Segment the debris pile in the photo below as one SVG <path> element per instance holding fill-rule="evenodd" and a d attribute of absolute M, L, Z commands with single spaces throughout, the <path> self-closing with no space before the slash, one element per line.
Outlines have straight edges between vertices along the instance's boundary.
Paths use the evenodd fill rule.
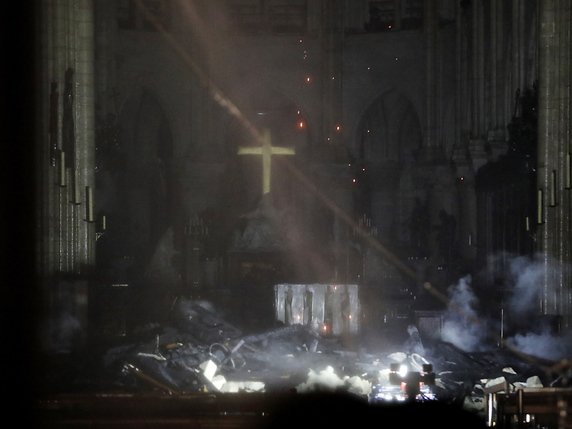
<path fill-rule="evenodd" d="M 322 335 L 311 327 L 299 324 L 279 325 L 267 331 L 246 334 L 223 318 L 208 303 L 181 299 L 174 306 L 170 322 L 164 326 L 153 324 L 140 329 L 123 343 L 103 351 L 101 361 L 103 379 L 111 381 L 106 389 L 133 392 L 159 391 L 169 395 L 203 392 L 220 394 L 246 392 L 284 392 L 305 394 L 315 392 L 346 392 L 370 402 L 440 401 L 459 405 L 485 418 L 491 418 L 486 402 L 491 393 L 512 392 L 517 388 L 551 386 L 563 382 L 562 373 L 551 373 L 536 362 L 528 362 L 506 348 L 495 347 L 485 352 L 466 352 L 443 340 L 422 338 L 415 326 L 408 326 L 403 335 L 404 341 L 382 344 L 374 350 L 365 346 L 347 347 L 340 337 Z"/>

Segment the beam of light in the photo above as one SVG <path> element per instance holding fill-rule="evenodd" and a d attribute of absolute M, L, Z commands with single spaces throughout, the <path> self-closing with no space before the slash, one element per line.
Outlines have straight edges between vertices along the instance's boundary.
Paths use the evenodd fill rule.
<path fill-rule="evenodd" d="M 417 276 L 416 272 L 382 244 L 377 238 L 370 235 L 361 228 L 359 228 L 357 223 L 353 220 L 351 216 L 344 211 L 329 198 L 293 164 L 290 160 L 280 159 L 298 181 L 302 182 L 305 188 L 315 195 L 320 201 L 336 215 L 352 229 L 355 229 L 358 235 L 367 242 L 370 247 L 379 252 L 405 274 L 411 278 L 416 280 Z"/>
<path fill-rule="evenodd" d="M 216 85 L 186 51 L 182 45 L 167 31 L 161 23 L 142 2 L 142 0 L 136 0 L 135 4 L 144 14 L 148 20 L 164 38 L 166 41 L 182 59 L 187 66 L 194 72 L 202 85 L 209 90 L 213 99 L 222 108 L 239 121 L 254 138 L 255 142 L 262 146 L 264 142 L 264 137 L 262 132 L 255 127 L 241 111 Z M 199 32 L 207 30 L 201 20 L 188 3 L 182 2 L 192 22 Z M 324 265 L 323 261 L 317 261 L 315 257 L 311 257 L 315 265 Z M 202 41 L 206 44 L 206 40 Z"/>
<path fill-rule="evenodd" d="M 262 134 L 248 119 L 241 111 L 216 85 L 196 63 L 176 39 L 166 30 L 162 24 L 144 4 L 141 0 L 136 0 L 135 3 L 148 20 L 172 47 L 185 63 L 197 76 L 199 80 L 210 92 L 214 100 L 233 117 L 237 119 L 251 134 L 259 144 L 262 144 Z M 400 270 L 412 279 L 416 279 L 416 273 L 413 269 L 402 262 L 394 253 L 390 251 L 375 238 L 370 236 L 359 229 L 351 216 L 346 213 L 331 200 L 327 197 L 298 169 L 291 162 L 287 161 L 285 163 L 293 174 L 333 212 L 352 228 L 357 229 L 359 235 L 374 249 L 382 254 Z M 201 22 L 189 6 L 188 11 L 195 21 Z M 306 79 L 311 80 L 309 75 Z"/>
<path fill-rule="evenodd" d="M 423 287 L 424 289 L 440 301 L 446 304 L 450 303 L 449 302 L 449 298 L 437 289 L 429 282 L 424 282 Z"/>
<path fill-rule="evenodd" d="M 147 7 L 143 4 L 142 0 L 135 0 L 136 6 L 142 11 L 146 18 L 164 38 L 167 42 L 196 75 L 202 85 L 209 90 L 214 101 L 222 108 L 241 123 L 254 138 L 257 143 L 262 144 L 262 134 L 248 119 L 240 110 L 217 86 L 204 71 L 192 58 L 176 39 L 165 28 L 162 24 Z M 183 2 L 184 7 L 186 7 L 189 14 L 193 20 L 193 23 L 200 23 L 201 21 L 187 3 Z M 204 26 L 199 24 L 199 29 Z"/>

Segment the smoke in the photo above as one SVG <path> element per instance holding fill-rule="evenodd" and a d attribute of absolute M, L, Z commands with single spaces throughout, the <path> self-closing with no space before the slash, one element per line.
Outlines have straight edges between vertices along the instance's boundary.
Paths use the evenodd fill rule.
<path fill-rule="evenodd" d="M 539 257 L 513 256 L 504 254 L 489 258 L 489 266 L 505 266 L 506 270 L 503 279 L 502 289 L 494 292 L 504 292 L 505 319 L 501 322 L 500 315 L 493 320 L 488 320 L 477 312 L 479 302 L 472 288 L 472 277 L 468 275 L 462 278 L 448 289 L 449 299 L 441 334 L 442 339 L 451 343 L 465 351 L 472 352 L 486 349 L 485 339 L 491 338 L 488 331 L 492 326 L 496 328 L 503 322 L 503 331 L 506 336 L 503 341 L 512 348 L 528 355 L 550 359 L 558 359 L 572 355 L 572 331 L 565 335 L 558 332 L 558 315 L 543 316 L 540 306 L 540 299 L 545 271 L 556 269 Z M 495 304 L 494 298 L 488 301 L 490 306 Z"/>
<path fill-rule="evenodd" d="M 480 349 L 480 345 L 486 334 L 485 330 L 477 314 L 476 308 L 477 304 L 477 299 L 471 288 L 472 277 L 468 275 L 459 280 L 457 284 L 451 286 L 448 291 L 450 298 L 445 316 L 441 334 L 443 340 L 451 343 L 465 351 L 475 351 Z"/>
<path fill-rule="evenodd" d="M 525 354 L 551 360 L 558 360 L 568 358 L 572 355 L 572 331 L 564 336 L 555 336 L 548 328 L 544 328 L 541 332 L 537 333 L 532 332 L 523 334 L 518 334 L 508 340 L 512 347 Z"/>
<path fill-rule="evenodd" d="M 41 323 L 39 327 L 39 340 L 44 351 L 63 354 L 72 352 L 82 345 L 85 339 L 86 332 L 84 330 L 84 326 L 87 309 L 85 299 L 87 286 L 85 282 L 81 281 L 74 281 L 62 280 L 54 284 L 49 297 L 49 302 L 45 308 L 46 312 L 41 319 Z"/>
<path fill-rule="evenodd" d="M 341 377 L 336 374 L 333 367 L 328 365 L 326 368 L 318 372 L 312 369 L 309 370 L 307 380 L 299 384 L 296 388 L 297 393 L 322 392 L 334 392 L 344 390 L 354 394 L 366 396 L 371 392 L 372 386 L 371 382 L 365 380 L 358 376 L 345 376 Z"/>
<path fill-rule="evenodd" d="M 80 321 L 70 312 L 66 310 L 62 310 L 47 322 L 48 332 L 46 339 L 47 341 L 45 345 L 46 350 L 57 353 L 69 353 L 75 348 L 82 334 L 82 327 Z"/>
<path fill-rule="evenodd" d="M 520 256 L 509 259 L 509 276 L 505 280 L 509 289 L 509 295 L 507 301 L 507 309 L 509 313 L 509 319 L 514 332 L 506 341 L 515 349 L 525 354 L 551 360 L 561 359 L 572 355 L 572 332 L 561 333 L 558 325 L 559 315 L 542 315 L 540 303 L 542 289 L 544 285 L 543 278 L 546 273 L 555 272 L 560 268 L 552 266 L 551 261 L 544 261 L 539 255 L 532 258 Z M 549 295 L 558 296 L 557 286 L 548 285 Z"/>
<path fill-rule="evenodd" d="M 179 274 L 173 263 L 177 253 L 175 249 L 173 228 L 169 227 L 162 236 L 157 246 L 151 259 L 150 263 L 146 269 L 145 274 L 146 278 L 152 281 L 156 284 L 160 284 L 164 287 L 169 287 L 173 288 L 178 286 L 181 281 Z"/>
<path fill-rule="evenodd" d="M 83 329 L 81 323 L 71 310 L 59 304 L 53 311 L 53 314 L 43 321 L 40 331 L 42 346 L 45 350 L 54 353 L 70 353 L 76 348 L 80 341 L 83 334 Z"/>
<path fill-rule="evenodd" d="M 509 295 L 507 304 L 512 313 L 517 317 L 526 316 L 531 312 L 538 309 L 538 299 L 544 267 L 540 261 L 523 256 L 519 256 L 509 259 L 509 275 L 506 280 L 509 291 Z"/>
<path fill-rule="evenodd" d="M 344 380 L 335 373 L 333 367 L 327 366 L 326 368 L 318 372 L 312 369 L 309 370 L 308 379 L 304 382 L 298 385 L 296 389 L 298 393 L 304 393 L 312 391 L 334 391 L 344 385 Z"/>

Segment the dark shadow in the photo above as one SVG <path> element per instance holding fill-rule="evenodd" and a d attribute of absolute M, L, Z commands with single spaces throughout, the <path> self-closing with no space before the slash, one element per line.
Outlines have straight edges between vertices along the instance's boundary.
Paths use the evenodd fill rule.
<path fill-rule="evenodd" d="M 338 425 L 349 425 L 345 427 L 421 427 L 425 425 L 436 426 L 442 428 L 451 428 L 478 429 L 487 427 L 485 421 L 477 415 L 463 409 L 458 406 L 436 401 L 407 403 L 373 404 L 362 398 L 346 393 L 335 393 L 320 392 L 316 393 L 296 395 L 290 400 L 284 402 L 270 417 L 267 428 L 271 429 L 284 428 L 294 428 L 340 427 Z"/>

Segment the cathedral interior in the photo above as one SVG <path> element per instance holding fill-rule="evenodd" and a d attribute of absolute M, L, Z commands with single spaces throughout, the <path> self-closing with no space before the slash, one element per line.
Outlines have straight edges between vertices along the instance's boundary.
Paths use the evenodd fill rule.
<path fill-rule="evenodd" d="M 34 427 L 287 427 L 398 418 L 404 423 L 468 424 L 477 427 L 572 429 L 572 185 L 571 0 L 37 0 L 10 27 L 19 58 L 25 58 L 21 98 L 27 111 L 13 119 L 27 130 L 15 140 L 22 153 L 3 158 L 6 164 L 24 160 L 4 181 L 16 220 L 10 224 L 23 258 L 7 262 L 19 280 L 5 285 L 13 294 L 6 307 L 24 329 L 7 353 L 12 364 L 24 367 L 12 385 L 26 385 L 22 398 Z M 408 363 L 410 376 L 397 371 Z"/>

